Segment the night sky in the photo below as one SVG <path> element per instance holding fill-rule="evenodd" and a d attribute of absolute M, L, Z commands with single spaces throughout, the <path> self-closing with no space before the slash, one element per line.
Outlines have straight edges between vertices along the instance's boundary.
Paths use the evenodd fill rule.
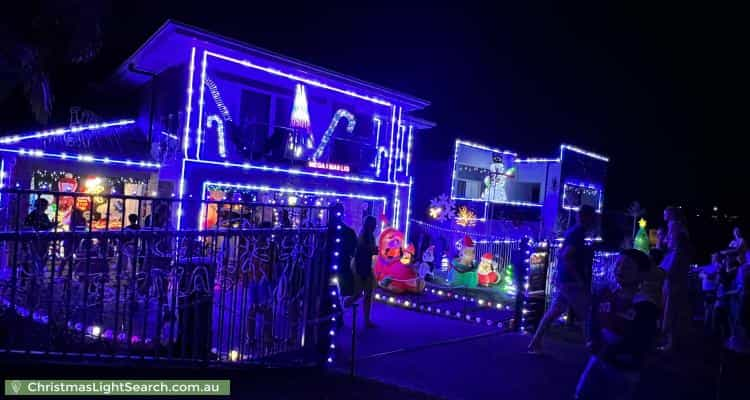
<path fill-rule="evenodd" d="M 69 105 L 75 103 L 89 81 L 102 80 L 169 17 L 431 101 L 432 106 L 419 115 L 439 125 L 419 139 L 417 157 L 426 160 L 448 160 L 456 136 L 533 156 L 555 156 L 562 141 L 611 156 L 607 201 L 609 210 L 623 210 L 630 201 L 638 200 L 653 212 L 668 203 L 722 207 L 736 213 L 746 199 L 738 195 L 747 181 L 746 152 L 738 138 L 747 133 L 746 102 L 739 77 L 749 70 L 740 62 L 747 50 L 738 11 L 675 7 L 588 5 L 573 8 L 568 5 L 502 6 L 491 9 L 461 2 L 462 8 L 408 6 L 390 7 L 379 1 L 372 7 L 323 7 L 319 1 L 296 6 L 290 2 L 227 2 L 116 1 L 103 21 L 104 47 L 97 59 L 86 65 L 61 69 L 53 77 L 59 111 L 64 113 Z M 7 110 L 25 110 L 22 104 L 5 104 Z"/>

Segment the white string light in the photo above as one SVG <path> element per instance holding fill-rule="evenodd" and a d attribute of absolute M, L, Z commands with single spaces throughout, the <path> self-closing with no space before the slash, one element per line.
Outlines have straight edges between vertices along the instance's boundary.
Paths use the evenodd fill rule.
<path fill-rule="evenodd" d="M 183 145 L 184 157 L 187 159 L 190 140 L 189 133 L 190 135 L 190 118 L 192 110 L 193 85 L 195 65 L 195 58 L 196 48 L 192 47 L 189 66 L 189 70 L 187 94 L 187 102 L 185 112 L 186 117 L 184 123 L 185 124 L 184 133 Z M 179 198 L 183 198 L 181 194 Z"/>
<path fill-rule="evenodd" d="M 224 129 L 224 124 L 222 120 L 219 116 L 215 115 L 208 116 L 206 127 L 209 129 L 213 127 L 214 123 L 216 124 L 218 147 L 219 156 L 222 158 L 226 158 L 225 134 Z"/>
<path fill-rule="evenodd" d="M 159 169 L 161 165 L 152 161 L 134 160 L 122 160 L 83 154 L 46 152 L 40 149 L 10 149 L 0 148 L 0 152 L 13 153 L 22 156 L 45 158 L 91 163 L 122 165 L 150 169 Z"/>
<path fill-rule="evenodd" d="M 60 128 L 49 130 L 39 131 L 27 134 L 2 137 L 0 137 L 0 144 L 13 144 L 30 139 L 38 139 L 64 135 L 68 133 L 73 133 L 98 130 L 118 126 L 125 126 L 135 124 L 135 120 L 131 119 L 124 119 L 115 121 L 103 123 L 97 123 L 80 126 L 74 126 L 66 128 Z"/>
<path fill-rule="evenodd" d="M 563 150 L 568 150 L 602 161 L 609 162 L 609 158 L 598 154 L 581 149 L 577 147 L 565 144 L 561 144 L 561 153 L 560 158 L 562 161 L 563 155 Z"/>

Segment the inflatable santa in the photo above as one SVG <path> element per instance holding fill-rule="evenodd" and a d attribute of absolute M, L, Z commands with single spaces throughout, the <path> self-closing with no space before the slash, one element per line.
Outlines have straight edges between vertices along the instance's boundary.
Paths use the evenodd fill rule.
<path fill-rule="evenodd" d="M 500 283 L 500 276 L 497 271 L 496 264 L 491 253 L 484 253 L 477 269 L 478 277 L 478 285 L 486 287 L 496 285 Z"/>

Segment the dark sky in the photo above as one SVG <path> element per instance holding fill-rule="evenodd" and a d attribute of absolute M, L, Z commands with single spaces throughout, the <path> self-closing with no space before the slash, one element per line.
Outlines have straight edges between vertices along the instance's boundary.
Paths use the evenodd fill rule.
<path fill-rule="evenodd" d="M 609 155 L 612 159 L 607 197 L 609 209 L 620 209 L 636 198 L 652 210 L 671 202 L 734 208 L 746 202 L 737 194 L 747 182 L 746 148 L 736 139 L 750 132 L 744 115 L 748 104 L 740 77 L 750 70 L 740 61 L 746 56 L 748 31 L 741 23 L 739 10 L 674 7 L 655 8 L 641 5 L 502 5 L 492 8 L 461 2 L 458 8 L 429 7 L 402 1 L 396 8 L 377 1 L 373 7 L 323 7 L 324 2 L 310 1 L 297 5 L 288 1 L 199 2 L 141 1 L 116 1 L 104 23 L 104 49 L 96 61 L 65 78 L 57 98 L 75 97 L 77 82 L 91 77 L 104 77 L 169 17 L 432 101 L 432 105 L 422 116 L 438 123 L 439 127 L 426 133 L 433 145 L 419 147 L 417 156 L 426 159 L 448 159 L 456 136 L 536 156 L 555 155 L 562 141 Z"/>

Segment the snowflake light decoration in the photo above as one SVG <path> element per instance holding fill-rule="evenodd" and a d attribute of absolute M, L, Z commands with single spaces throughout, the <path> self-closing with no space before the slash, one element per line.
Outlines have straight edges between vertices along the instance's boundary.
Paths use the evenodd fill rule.
<path fill-rule="evenodd" d="M 458 214 L 456 218 L 456 224 L 466 227 L 471 227 L 476 225 L 477 218 L 475 213 L 466 206 L 461 206 L 459 210 Z"/>
<path fill-rule="evenodd" d="M 446 194 L 441 194 L 441 195 L 431 200 L 429 210 L 430 217 L 440 222 L 444 222 L 451 219 L 455 218 L 455 202 Z"/>

